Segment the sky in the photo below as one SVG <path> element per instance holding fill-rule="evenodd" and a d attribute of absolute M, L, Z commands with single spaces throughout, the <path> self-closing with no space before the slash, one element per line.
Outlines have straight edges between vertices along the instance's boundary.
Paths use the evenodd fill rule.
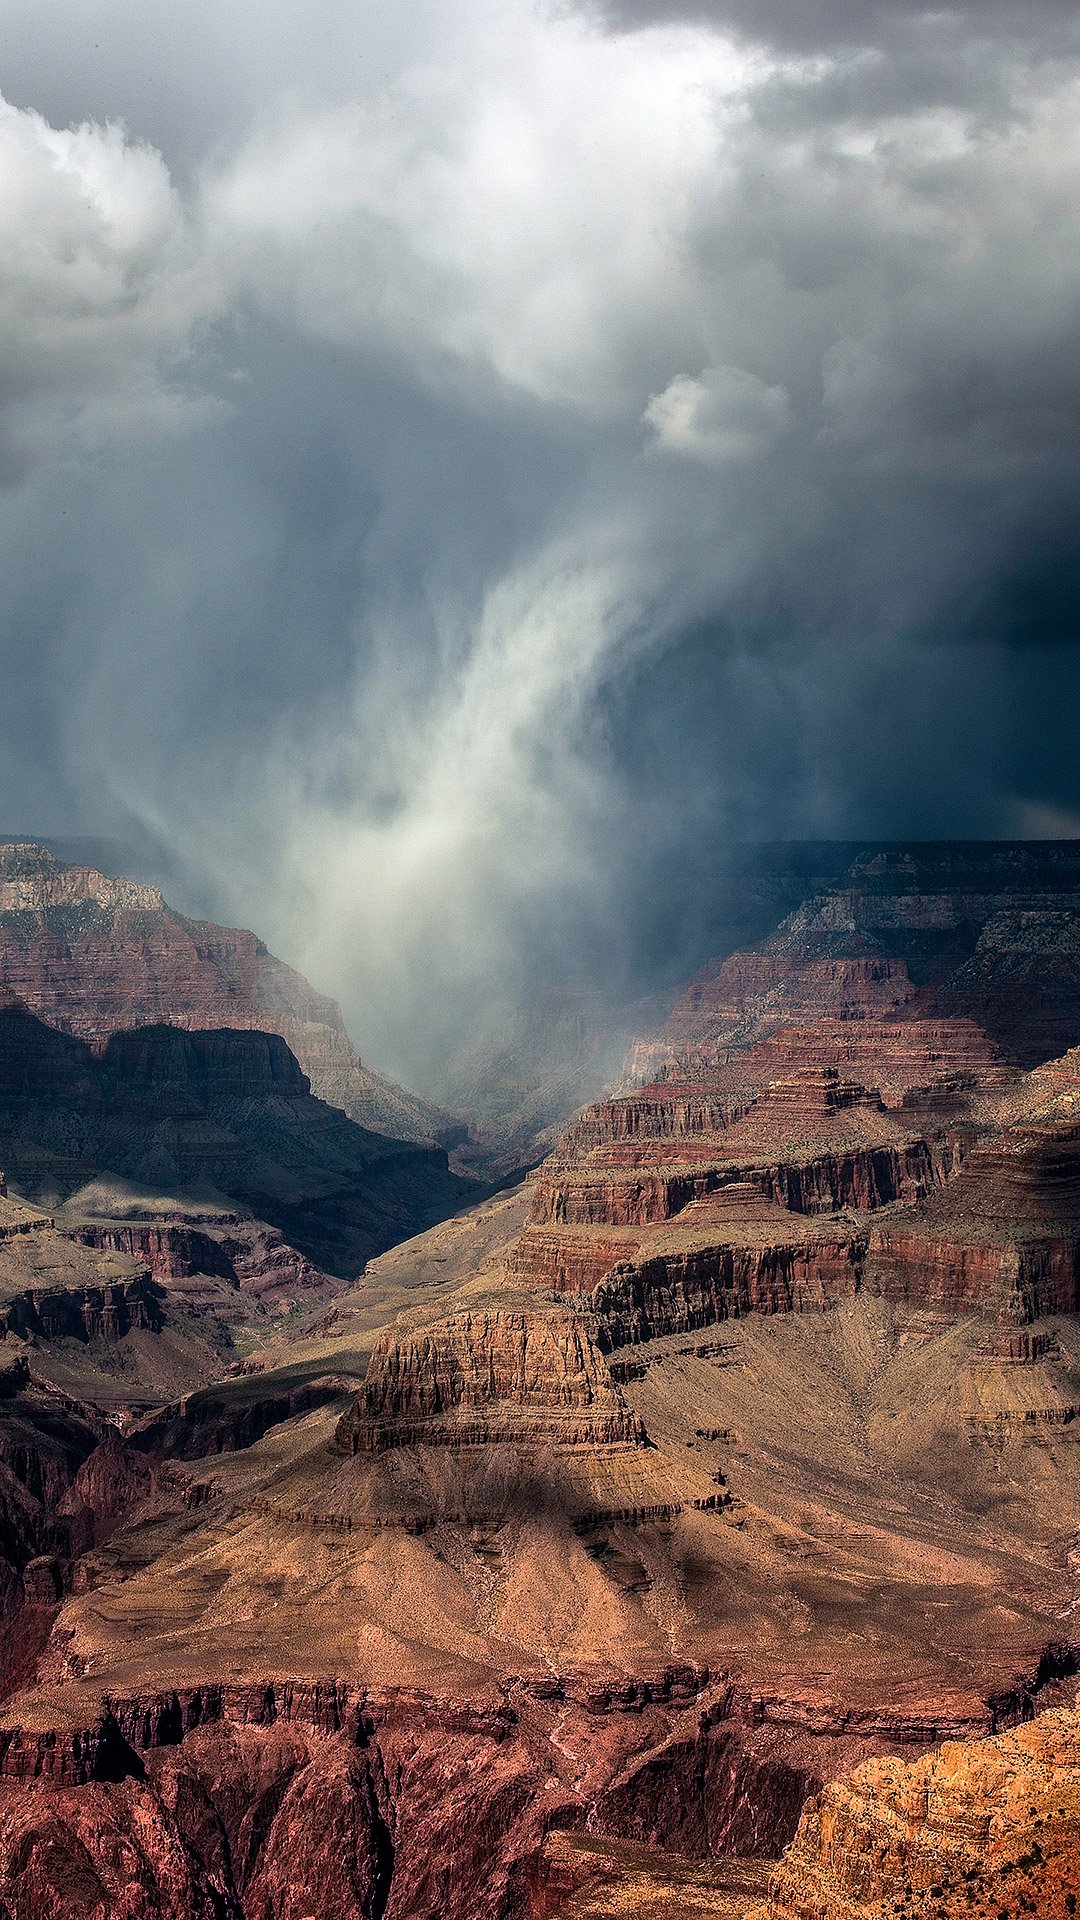
<path fill-rule="evenodd" d="M 747 837 L 1069 836 L 1080 831 L 1080 24 L 1063 0 L 990 0 L 932 10 L 897 0 L 328 0 L 0 0 L 0 819 L 6 832 L 114 837 L 166 878 L 176 904 L 255 929 L 341 1003 L 364 1054 L 429 1086 L 445 1053 L 502 1021 L 539 982 L 577 977 L 628 995 L 693 965 L 733 848 Z"/>

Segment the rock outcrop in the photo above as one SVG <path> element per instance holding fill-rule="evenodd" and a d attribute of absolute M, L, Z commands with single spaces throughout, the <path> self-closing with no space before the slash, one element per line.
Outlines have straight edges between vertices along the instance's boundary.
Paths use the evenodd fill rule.
<path fill-rule="evenodd" d="M 257 1029 L 281 1035 L 300 1063 L 318 1097 L 345 1110 L 359 1125 L 399 1139 L 447 1145 L 464 1136 L 460 1122 L 363 1065 L 347 1035 L 339 1007 L 271 953 L 253 933 L 186 919 L 169 908 L 157 887 L 62 862 L 41 846 L 25 843 L 0 846 L 0 985 L 50 1025 L 88 1041 L 97 1053 L 115 1032 L 165 1023 L 188 1030 Z"/>
<path fill-rule="evenodd" d="M 139 1452 L 175 1459 L 195 1459 L 239 1451 L 254 1444 L 273 1427 L 309 1411 L 343 1399 L 354 1388 L 355 1382 L 345 1376 L 318 1376 L 289 1384 L 266 1382 L 256 1373 L 238 1382 L 234 1378 L 226 1383 L 227 1392 L 221 1386 L 201 1388 L 178 1402 L 142 1419 L 128 1431 L 130 1446 Z"/>
<path fill-rule="evenodd" d="M 835 1305 L 861 1290 L 958 1314 L 987 1311 L 1016 1324 L 1076 1310 L 1080 1301 L 1080 1050 L 1021 1076 L 971 1021 L 924 1016 L 907 981 L 892 1014 L 882 1014 L 876 995 L 896 988 L 895 968 L 842 962 L 829 973 L 814 965 L 815 992 L 827 974 L 840 1002 L 825 1006 L 812 1026 L 778 1024 L 747 1051 L 707 1058 L 588 1109 L 535 1177 L 529 1223 L 509 1262 L 518 1283 L 563 1297 L 597 1316 L 604 1348 L 701 1327 L 750 1312 L 802 1311 Z"/>
<path fill-rule="evenodd" d="M 4 1177 L 0 1174 L 0 1341 L 46 1342 L 60 1340 L 113 1343 L 122 1339 L 136 1327 L 156 1331 L 162 1326 L 162 1295 L 152 1278 L 148 1264 L 127 1256 L 128 1249 L 110 1248 L 92 1252 L 57 1229 L 53 1216 L 9 1194 Z"/>
<path fill-rule="evenodd" d="M 688 1068 L 704 1062 L 719 1064 L 759 1043 L 785 1024 L 809 1027 L 821 1016 L 842 1020 L 897 1014 L 916 1000 L 916 992 L 904 962 L 875 957 L 803 958 L 768 951 L 736 954 L 707 967 L 685 990 L 661 1031 L 635 1043 L 626 1067 L 631 1080 L 645 1081 L 670 1068 Z"/>
<path fill-rule="evenodd" d="M 136 1329 L 157 1333 L 164 1323 L 162 1293 L 148 1275 L 137 1274 L 131 1278 L 106 1284 L 72 1284 L 35 1288 L 11 1295 L 0 1304 L 0 1342 L 10 1337 L 31 1342 L 75 1341 L 116 1343 Z"/>
<path fill-rule="evenodd" d="M 99 1414 L 34 1379 L 25 1354 L 0 1365 L 0 1699 L 28 1678 L 71 1577 L 77 1559 L 120 1515 L 134 1515 L 154 1490 L 154 1475 Z"/>
<path fill-rule="evenodd" d="M 879 1920 L 905 1915 L 910 1920 L 1019 1920 L 1030 1914 L 1044 1920 L 1064 1920 L 1080 1907 L 1080 1713 L 1061 1708 L 1000 1737 L 981 1743 L 951 1744 L 911 1765 L 892 1759 L 871 1760 L 828 1788 L 805 1812 L 795 1838 L 775 1875 L 768 1904 L 752 1910 L 755 1920 Z"/>
<path fill-rule="evenodd" d="M 375 1453 L 402 1446 L 451 1446 L 512 1444 L 545 1448 L 638 1445 L 646 1438 L 641 1420 L 629 1411 L 600 1354 L 582 1324 L 572 1314 L 495 1307 L 458 1314 L 420 1328 L 389 1328 L 376 1342 L 364 1391 L 338 1428 L 337 1445 L 345 1453 Z"/>

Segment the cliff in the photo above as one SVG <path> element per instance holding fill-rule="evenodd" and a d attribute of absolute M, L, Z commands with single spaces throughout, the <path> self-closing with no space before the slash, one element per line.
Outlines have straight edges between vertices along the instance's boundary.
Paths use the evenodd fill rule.
<path fill-rule="evenodd" d="M 0 1697 L 31 1675 L 79 1556 L 122 1515 L 135 1515 L 154 1490 L 154 1475 L 95 1410 L 84 1407 L 33 1378 L 25 1355 L 17 1355 L 0 1368 Z"/>
<path fill-rule="evenodd" d="M 514 1444 L 547 1447 L 638 1445 L 646 1438 L 640 1419 L 629 1412 L 600 1354 L 583 1326 L 570 1314 L 491 1308 L 458 1314 L 421 1328 L 390 1328 L 376 1341 L 363 1393 L 338 1427 L 337 1447 L 353 1454 L 406 1446 Z"/>
<path fill-rule="evenodd" d="M 136 1326 L 155 1330 L 161 1327 L 161 1298 L 145 1263 L 125 1256 L 126 1250 L 114 1249 L 92 1252 L 57 1230 L 53 1216 L 7 1193 L 5 1177 L 0 1176 L 0 1342 L 72 1339 L 83 1342 L 116 1342 Z"/>
<path fill-rule="evenodd" d="M 646 1081 L 668 1066 L 685 1067 L 701 1062 L 719 1063 L 756 1045 L 784 1024 L 811 1025 L 817 1017 L 862 1018 L 869 1014 L 896 1014 L 915 1000 L 917 994 L 903 962 L 874 957 L 816 959 L 768 952 L 737 953 L 709 966 L 686 988 L 660 1032 L 636 1042 L 627 1062 L 628 1077 Z"/>
<path fill-rule="evenodd" d="M 917 1299 L 952 1312 L 990 1311 L 1013 1325 L 1049 1316 L 1076 1313 L 1080 1304 L 1080 1121 L 1072 1115 L 1080 1085 L 1080 1059 L 1074 1052 L 1011 1091 L 999 1110 L 1008 1123 L 970 1151 L 955 1179 L 894 1219 L 874 1223 L 870 1233 L 866 1267 L 867 1285 L 894 1299 Z M 1043 1105 L 1042 1116 L 1028 1118 L 1026 1107 Z"/>
<path fill-rule="evenodd" d="M 586 1299 L 608 1317 L 620 1288 L 625 1296 L 624 1322 L 667 1332 L 748 1311 L 799 1310 L 849 1297 L 859 1284 L 869 1231 L 862 1216 L 913 1206 L 949 1184 L 985 1123 L 986 1106 L 1008 1082 L 1000 1057 L 968 1024 L 868 1018 L 865 1040 L 851 1039 L 863 1022 L 831 1012 L 814 1027 L 782 1025 L 746 1054 L 710 1067 L 700 1061 L 692 1078 L 672 1076 L 597 1105 L 587 1111 L 535 1177 L 529 1223 L 509 1263 L 520 1283 Z M 880 1069 L 888 1090 L 846 1077 L 852 1061 Z M 645 1299 L 662 1295 L 669 1303 L 654 1314 Z"/>
<path fill-rule="evenodd" d="M 185 919 L 167 906 L 158 888 L 56 860 L 45 848 L 28 843 L 0 846 L 0 985 L 46 1022 L 83 1039 L 99 1053 L 111 1035 L 124 1030 L 167 1023 L 187 1030 L 258 1029 L 280 1034 L 299 1061 L 317 1096 L 341 1108 L 368 1130 L 428 1144 L 451 1144 L 464 1134 L 459 1122 L 364 1066 L 348 1038 L 337 1004 L 314 991 L 299 973 L 274 957 L 253 933 Z"/>
<path fill-rule="evenodd" d="M 87 1196 L 84 1191 L 76 1198 L 77 1217 L 68 1228 L 72 1238 L 89 1247 L 125 1254 L 142 1264 L 177 1298 L 184 1298 L 194 1307 L 212 1302 L 215 1313 L 226 1318 L 243 1317 L 245 1307 L 285 1312 L 304 1302 L 334 1296 L 337 1283 L 286 1241 L 279 1231 L 227 1209 L 205 1212 L 197 1224 L 191 1217 L 169 1218 L 163 1211 L 148 1220 L 130 1211 L 122 1218 L 86 1218 Z M 244 1296 L 236 1305 L 235 1317 L 222 1291 Z M 221 1287 L 206 1288 L 206 1280 L 223 1283 Z"/>
<path fill-rule="evenodd" d="M 1080 1713 L 1061 1708 L 994 1740 L 950 1745 L 912 1765 L 891 1759 L 871 1760 L 828 1788 L 805 1812 L 796 1835 L 775 1876 L 767 1905 L 751 1909 L 755 1920 L 880 1920 L 898 1914 L 913 1920 L 1021 1920 L 1021 1916 L 1066 1916 L 1076 1911 L 1080 1894 Z"/>
<path fill-rule="evenodd" d="M 595 1822 L 604 1834 L 621 1837 L 623 1859 L 645 1855 L 641 1836 L 672 1815 L 687 1854 L 698 1857 L 729 1845 L 752 1860 L 713 1877 L 748 1894 L 761 1888 L 767 1872 L 753 1860 L 774 1854 L 792 1832 L 808 1788 L 860 1750 L 860 1741 L 822 1730 L 798 1765 L 785 1764 L 773 1729 L 756 1721 L 753 1702 L 722 1676 L 672 1666 L 649 1675 L 631 1692 L 586 1695 L 570 1675 L 470 1704 L 411 1690 L 273 1681 L 112 1699 L 95 1724 L 0 1733 L 0 1860 L 21 1920 L 123 1911 L 132 1920 L 269 1920 L 435 1919 L 508 1920 L 562 1911 L 558 1868 L 574 1839 L 550 1831 Z M 708 1883 L 684 1858 L 675 1888 Z"/>

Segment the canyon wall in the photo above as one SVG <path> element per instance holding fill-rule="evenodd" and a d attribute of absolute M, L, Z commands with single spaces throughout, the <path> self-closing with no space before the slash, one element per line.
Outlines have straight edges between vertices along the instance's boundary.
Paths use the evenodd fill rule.
<path fill-rule="evenodd" d="M 582 1324 L 572 1314 L 491 1308 L 457 1315 L 418 1329 L 390 1328 L 376 1341 L 363 1393 L 338 1428 L 338 1445 L 345 1452 L 377 1452 L 396 1446 L 523 1444 L 560 1447 L 636 1445 L 646 1438 L 640 1418 L 630 1413 L 601 1356 Z"/>
<path fill-rule="evenodd" d="M 1028 1915 L 1065 1920 L 1080 1905 L 1080 1713 L 1059 1708 L 997 1739 L 975 1744 L 951 1744 L 911 1765 L 892 1759 L 871 1760 L 825 1790 L 805 1812 L 795 1838 L 774 1879 L 768 1904 L 753 1913 L 753 1920 L 880 1920 L 898 1913 L 919 1920 L 1019 1920 Z"/>
<path fill-rule="evenodd" d="M 159 888 L 57 861 L 45 848 L 27 843 L 0 846 L 0 985 L 48 1023 L 89 1042 L 99 1052 L 115 1032 L 166 1023 L 189 1030 L 260 1029 L 279 1034 L 295 1054 L 317 1094 L 375 1132 L 431 1144 L 450 1144 L 464 1134 L 461 1123 L 364 1066 L 347 1036 L 339 1007 L 271 953 L 252 932 L 188 920 L 167 907 Z"/>

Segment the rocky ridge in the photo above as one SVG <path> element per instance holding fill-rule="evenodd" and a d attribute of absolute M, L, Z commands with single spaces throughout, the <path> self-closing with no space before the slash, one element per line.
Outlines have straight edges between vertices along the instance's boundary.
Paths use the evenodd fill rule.
<path fill-rule="evenodd" d="M 795 1838 L 773 1879 L 767 1904 L 749 1907 L 745 1920 L 883 1920 L 886 1915 L 913 1920 L 949 1920 L 963 1914 L 973 1920 L 1018 1920 L 1027 1915 L 1064 1920 L 1080 1905 L 1080 1712 L 1061 1708 L 996 1739 L 978 1743 L 951 1743 L 911 1765 L 893 1758 L 870 1760 L 830 1787 L 805 1811 Z"/>
<path fill-rule="evenodd" d="M 0 986 L 47 1023 L 84 1040 L 99 1053 L 114 1033 L 165 1023 L 188 1030 L 255 1029 L 279 1034 L 297 1057 L 316 1094 L 371 1131 L 427 1144 L 451 1145 L 465 1135 L 460 1122 L 363 1065 L 349 1038 L 338 1006 L 271 954 L 253 933 L 188 919 L 169 908 L 158 887 L 57 860 L 47 849 L 31 842 L 0 845 Z"/>
<path fill-rule="evenodd" d="M 0 1161 L 23 1194 L 69 1211 L 79 1192 L 106 1179 L 155 1197 L 154 1214 L 169 1217 L 176 1203 L 207 1202 L 228 1214 L 230 1208 L 279 1231 L 313 1268 L 352 1277 L 370 1255 L 459 1205 L 474 1189 L 448 1172 L 446 1152 L 370 1133 L 311 1095 L 308 1079 L 279 1035 L 231 1029 L 191 1034 L 166 1025 L 113 1034 L 100 1054 L 16 1007 L 0 1008 Z"/>

